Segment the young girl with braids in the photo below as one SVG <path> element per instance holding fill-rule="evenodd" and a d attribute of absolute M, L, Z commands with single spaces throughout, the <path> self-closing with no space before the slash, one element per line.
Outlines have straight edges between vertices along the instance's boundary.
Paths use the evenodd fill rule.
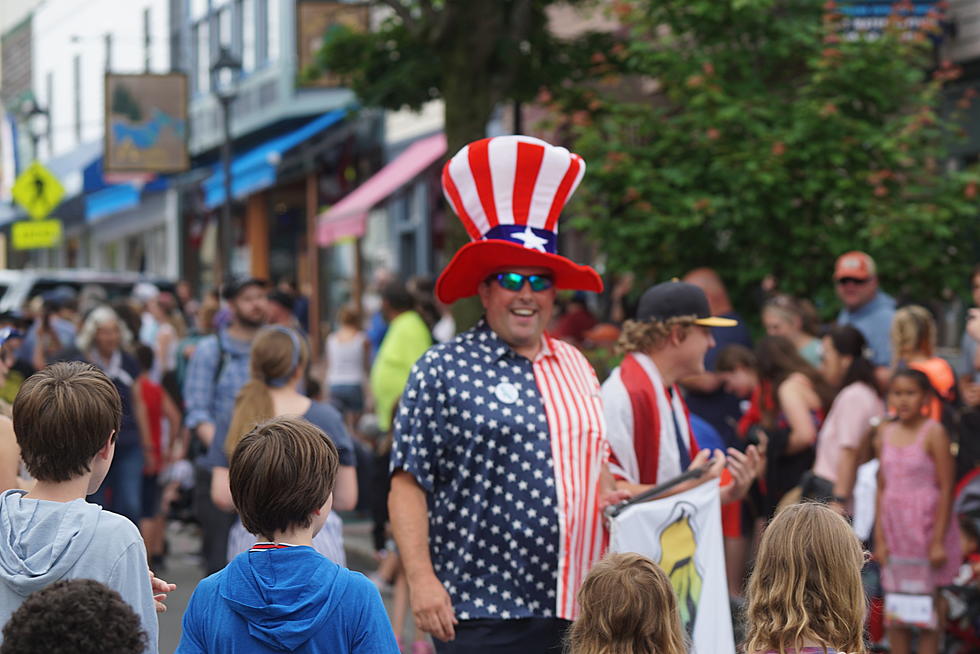
<path fill-rule="evenodd" d="M 337 510 L 351 510 L 357 503 L 357 482 L 353 444 L 339 412 L 330 405 L 312 401 L 297 390 L 304 377 L 309 357 L 309 348 L 305 338 L 294 329 L 278 326 L 263 328 L 253 341 L 250 353 L 250 379 L 239 392 L 225 442 L 225 465 L 215 467 L 212 478 L 211 495 L 216 506 L 229 511 L 234 510 L 229 483 L 227 460 L 242 437 L 256 425 L 272 418 L 287 415 L 300 416 L 321 429 L 332 439 L 339 452 L 340 464 L 334 494 L 333 508 Z M 332 511 L 326 524 L 313 541 L 316 550 L 339 565 L 345 565 L 341 519 Z M 237 521 L 229 533 L 228 560 L 248 549 L 256 540 Z"/>

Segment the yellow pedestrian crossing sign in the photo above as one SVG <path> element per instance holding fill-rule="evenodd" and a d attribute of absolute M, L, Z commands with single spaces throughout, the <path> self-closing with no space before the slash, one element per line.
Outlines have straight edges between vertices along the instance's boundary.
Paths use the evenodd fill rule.
<path fill-rule="evenodd" d="M 48 169 L 35 160 L 15 181 L 12 190 L 13 199 L 27 211 L 31 218 L 38 220 L 45 218 L 57 207 L 64 195 L 64 189 L 59 181 Z"/>

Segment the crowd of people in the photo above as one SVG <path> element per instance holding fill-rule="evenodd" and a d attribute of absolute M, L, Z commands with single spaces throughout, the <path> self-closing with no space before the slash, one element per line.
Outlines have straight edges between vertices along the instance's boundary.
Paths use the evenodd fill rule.
<path fill-rule="evenodd" d="M 558 254 L 557 217 L 586 169 L 578 155 L 529 137 L 507 136 L 471 143 L 445 165 L 445 196 L 471 237 L 436 279 L 400 280 L 379 270 L 364 301 L 344 305 L 323 345 L 308 341 L 306 303 L 294 285 L 242 276 L 197 300 L 185 282 L 170 291 L 141 283 L 126 300 L 109 303 L 60 286 L 33 301 L 26 314 L 0 316 L 0 532 L 0 621 L 5 624 L 0 652 L 157 652 L 157 615 L 173 586 L 158 578 L 166 563 L 166 519 L 183 506 L 200 528 L 204 574 L 184 614 L 179 652 L 288 651 L 471 654 L 537 650 L 577 654 L 680 653 L 692 648 L 669 573 L 639 553 L 607 554 L 606 509 L 666 483 L 668 496 L 708 484 L 719 488 L 726 580 L 746 652 L 859 652 L 886 643 L 892 652 L 938 652 L 948 610 L 941 588 L 980 577 L 980 514 L 955 501 L 958 481 L 970 479 L 980 460 L 973 427 L 980 412 L 980 309 L 971 310 L 956 367 L 936 353 L 936 321 L 927 307 L 897 303 L 880 288 L 874 260 L 862 251 L 844 253 L 826 271 L 842 305 L 836 318 L 823 325 L 812 303 L 765 284 L 756 320 L 747 320 L 731 303 L 720 273 L 706 267 L 638 291 L 626 275 L 605 294 L 599 273 Z M 378 569 L 368 578 L 346 569 L 343 523 L 357 512 L 371 516 Z M 448 306 L 475 295 L 484 311 L 477 325 L 457 334 Z M 970 286 L 980 307 L 980 268 Z M 389 616 L 378 592 L 391 593 Z M 766 334 L 754 341 L 752 323 Z"/>

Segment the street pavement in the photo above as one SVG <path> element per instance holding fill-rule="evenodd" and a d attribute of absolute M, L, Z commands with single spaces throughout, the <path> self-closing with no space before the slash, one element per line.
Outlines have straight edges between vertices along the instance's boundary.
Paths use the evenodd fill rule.
<path fill-rule="evenodd" d="M 170 654 L 175 651 L 180 639 L 181 629 L 181 619 L 195 586 L 203 576 L 199 557 L 200 545 L 200 534 L 196 526 L 172 522 L 168 526 L 167 535 L 169 550 L 165 569 L 157 572 L 158 576 L 177 585 L 177 589 L 169 595 L 167 602 L 168 610 L 159 616 L 160 654 Z M 345 518 L 344 535 L 348 567 L 353 570 L 368 574 L 376 569 L 371 538 L 371 522 L 355 517 Z M 390 612 L 391 599 L 390 593 L 384 593 L 383 598 Z M 410 635 L 414 628 L 409 617 L 406 632 Z M 410 637 L 404 642 L 411 642 Z"/>

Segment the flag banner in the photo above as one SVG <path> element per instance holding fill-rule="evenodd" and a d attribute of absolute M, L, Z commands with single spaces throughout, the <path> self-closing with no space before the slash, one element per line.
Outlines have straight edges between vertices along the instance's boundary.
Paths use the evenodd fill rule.
<path fill-rule="evenodd" d="M 611 521 L 610 551 L 639 553 L 655 561 L 665 572 L 671 581 L 677 596 L 682 625 L 691 639 L 693 654 L 735 654 L 724 554 L 718 482 L 708 482 L 688 491 L 662 499 L 637 504 L 629 507 Z"/>

